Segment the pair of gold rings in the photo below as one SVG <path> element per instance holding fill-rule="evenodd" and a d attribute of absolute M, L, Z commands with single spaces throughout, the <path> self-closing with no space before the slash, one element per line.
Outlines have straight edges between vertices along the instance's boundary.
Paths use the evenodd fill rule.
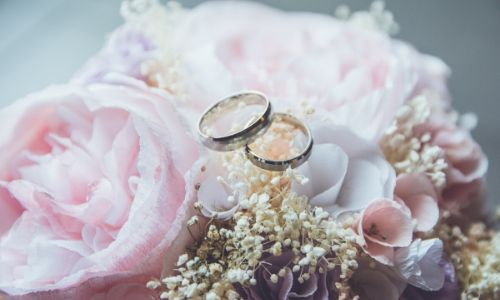
<path fill-rule="evenodd" d="M 207 147 L 213 150 L 220 151 L 231 151 L 244 147 L 247 158 L 255 165 L 263 169 L 274 171 L 284 171 L 289 167 L 296 168 L 307 160 L 311 153 L 313 142 L 312 136 L 309 127 L 292 115 L 284 113 L 273 113 L 271 104 L 267 97 L 261 93 L 253 91 L 239 93 L 225 98 L 217 102 L 206 110 L 199 119 L 198 126 L 198 132 L 201 142 Z M 253 145 L 261 148 L 267 145 L 260 145 L 264 142 L 260 139 L 272 125 L 276 126 L 281 125 L 282 131 L 288 134 L 286 126 L 297 129 L 302 132 L 306 140 L 302 149 L 293 152 L 291 157 L 282 158 L 274 158 L 266 157 L 251 145 Z M 215 133 L 213 129 L 222 116 L 235 109 L 248 107 L 251 106 L 261 106 L 259 113 L 246 113 L 246 117 L 250 117 L 248 121 L 242 126 L 236 128 L 232 128 L 229 133 L 219 134 Z"/>

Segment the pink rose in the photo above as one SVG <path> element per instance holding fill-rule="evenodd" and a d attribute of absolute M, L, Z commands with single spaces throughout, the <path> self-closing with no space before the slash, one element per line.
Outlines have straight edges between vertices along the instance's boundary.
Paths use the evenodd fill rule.
<path fill-rule="evenodd" d="M 145 283 L 150 279 L 149 276 L 140 276 L 118 275 L 108 276 L 104 278 L 93 278 L 86 281 L 79 285 L 61 290 L 57 290 L 31 293 L 27 295 L 17 296 L 11 296 L 9 300 L 31 300 L 54 299 L 110 300 L 159 300 L 158 293 L 152 290 L 147 288 Z"/>
<path fill-rule="evenodd" d="M 451 107 L 451 98 L 447 84 L 448 77 L 450 76 L 451 72 L 450 68 L 439 58 L 417 52 L 411 45 L 405 44 L 403 42 L 403 48 L 406 49 L 405 54 L 407 56 L 406 61 L 412 62 L 412 66 L 417 70 L 416 79 L 416 83 L 411 96 L 406 100 L 410 100 L 422 94 L 431 96 L 429 98 L 433 99 L 434 103 L 440 107 L 447 109 Z"/>
<path fill-rule="evenodd" d="M 421 55 L 404 43 L 393 40 L 385 33 L 373 30 L 362 29 L 354 25 L 328 16 L 310 13 L 287 13 L 252 2 L 230 1 L 204 3 L 185 13 L 169 26 L 167 42 L 158 46 L 169 52 L 179 63 L 157 73 L 148 74 L 153 77 L 164 76 L 163 82 L 175 82 L 175 89 L 180 97 L 184 97 L 189 108 L 200 112 L 217 99 L 243 89 L 255 89 L 266 94 L 279 105 L 295 107 L 305 101 L 317 109 L 329 111 L 334 122 L 349 127 L 360 136 L 373 140 L 377 139 L 392 120 L 399 107 L 418 90 L 433 89 L 438 93 L 446 94 L 445 82 L 447 67 L 437 59 Z"/>
<path fill-rule="evenodd" d="M 447 106 L 449 102 L 446 80 L 450 70 L 441 60 L 418 52 L 406 43 L 392 39 L 384 32 L 363 28 L 328 16 L 310 13 L 287 13 L 252 2 L 219 1 L 203 3 L 195 8 L 180 11 L 155 4 L 132 18 L 128 16 L 126 25 L 114 32 L 104 49 L 91 60 L 73 79 L 77 82 L 87 82 L 102 78 L 103 74 L 116 72 L 139 78 L 151 84 L 155 82 L 184 100 L 179 107 L 187 108 L 186 117 L 194 123 L 198 115 L 210 104 L 220 98 L 244 89 L 254 89 L 264 92 L 280 106 L 294 106 L 305 101 L 317 109 L 326 110 L 337 124 L 347 126 L 361 136 L 373 140 L 379 138 L 402 104 L 417 94 L 430 92 L 439 96 Z"/>
<path fill-rule="evenodd" d="M 469 205 L 470 201 L 480 197 L 484 187 L 485 177 L 488 166 L 488 161 L 481 148 L 473 139 L 468 131 L 457 126 L 443 113 L 437 112 L 432 116 L 430 121 L 421 125 L 416 128 L 416 134 L 419 135 L 426 133 L 430 133 L 431 137 L 430 143 L 439 147 L 444 150 L 448 168 L 446 174 L 446 186 L 442 192 L 443 205 L 450 207 L 463 207 Z"/>
<path fill-rule="evenodd" d="M 114 81 L 121 85 L 105 84 L 94 84 L 84 88 L 71 85 L 57 86 L 29 96 L 0 111 L 1 132 L 0 137 L 0 205 L 3 209 L 0 213 L 0 290 L 15 295 L 51 290 L 55 290 L 53 297 L 64 295 L 64 289 L 80 285 L 75 295 L 88 295 L 88 289 L 112 280 L 117 276 L 160 276 L 163 255 L 175 240 L 184 239 L 178 236 L 192 203 L 185 200 L 185 184 L 184 175 L 198 156 L 197 145 L 187 132 L 173 106 L 169 95 L 162 91 L 149 88 L 143 83 L 132 79 L 114 77 Z M 92 280 L 92 284 L 84 284 L 88 280 Z"/>

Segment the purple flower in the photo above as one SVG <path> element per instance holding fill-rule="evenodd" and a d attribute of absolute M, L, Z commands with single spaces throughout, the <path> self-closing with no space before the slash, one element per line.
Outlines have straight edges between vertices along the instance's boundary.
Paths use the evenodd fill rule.
<path fill-rule="evenodd" d="M 456 277 L 454 265 L 447 259 L 443 258 L 440 263 L 440 265 L 445 274 L 445 281 L 443 286 L 440 290 L 436 291 L 425 291 L 416 287 L 409 285 L 408 286 L 401 297 L 401 300 L 453 300 L 460 299 L 460 290 L 458 281 Z"/>
<path fill-rule="evenodd" d="M 408 283 L 410 285 L 429 291 L 436 291 L 442 289 L 445 279 L 445 272 L 441 265 L 443 254 L 443 244 L 441 240 L 436 238 L 423 240 L 415 239 L 409 247 L 400 248 L 395 251 L 395 269 Z"/>
<path fill-rule="evenodd" d="M 88 61 L 72 78 L 72 82 L 81 84 L 85 84 L 102 81 L 107 74 L 112 73 L 116 73 L 132 77 L 141 80 L 146 80 L 145 76 L 141 73 L 141 65 L 146 61 L 152 58 L 157 48 L 151 39 L 147 37 L 145 33 L 138 29 L 130 25 L 124 25 L 113 32 L 102 50 Z"/>
<path fill-rule="evenodd" d="M 338 296 L 334 289 L 335 283 L 339 281 L 341 271 L 337 268 L 327 272 L 327 264 L 325 260 L 320 261 L 317 267 L 318 271 L 310 275 L 310 278 L 303 283 L 298 282 L 299 272 L 293 273 L 290 267 L 290 262 L 293 258 L 293 252 L 287 251 L 280 256 L 270 256 L 264 259 L 262 265 L 255 271 L 255 277 L 257 284 L 253 286 L 236 285 L 236 289 L 243 298 L 255 300 L 266 299 L 278 300 L 293 299 L 337 299 Z M 271 281 L 271 274 L 276 274 L 282 269 L 286 270 L 285 276 L 279 278 L 277 284 Z M 326 271 L 322 273 L 319 272 L 321 266 Z"/>
<path fill-rule="evenodd" d="M 350 285 L 353 291 L 364 300 L 398 300 L 407 286 L 407 282 L 390 267 L 367 258 L 362 258 L 358 260 L 359 267 L 355 271 L 350 281 Z"/>

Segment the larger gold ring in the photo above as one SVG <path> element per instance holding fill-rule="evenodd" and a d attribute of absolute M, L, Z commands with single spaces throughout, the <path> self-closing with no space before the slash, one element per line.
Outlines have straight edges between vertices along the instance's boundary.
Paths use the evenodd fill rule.
<path fill-rule="evenodd" d="M 291 124 L 303 132 L 306 137 L 306 141 L 304 149 L 294 156 L 288 159 L 280 160 L 276 160 L 265 158 L 260 155 L 255 151 L 251 149 L 248 143 L 245 146 L 245 152 L 248 159 L 255 165 L 263 169 L 274 171 L 283 171 L 290 167 L 291 168 L 296 168 L 305 162 L 309 157 L 311 153 L 313 145 L 313 138 L 310 129 L 301 121 L 290 114 L 282 113 L 274 113 L 271 122 L 283 122 Z"/>
<path fill-rule="evenodd" d="M 271 112 L 271 105 L 266 96 L 258 92 L 252 91 L 246 91 L 225 98 L 217 102 L 206 110 L 200 118 L 198 124 L 198 133 L 203 144 L 212 150 L 223 151 L 231 151 L 242 147 L 256 137 L 258 133 L 267 127 L 269 123 Z M 223 113 L 239 105 L 261 105 L 264 107 L 263 112 L 256 115 L 245 125 L 243 129 L 237 131 L 226 135 L 214 136 L 210 131 L 208 123 L 215 120 Z"/>

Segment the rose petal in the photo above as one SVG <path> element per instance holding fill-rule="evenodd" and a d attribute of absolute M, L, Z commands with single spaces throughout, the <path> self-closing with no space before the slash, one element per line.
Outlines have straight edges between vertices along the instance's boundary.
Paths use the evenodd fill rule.
<path fill-rule="evenodd" d="M 405 205 L 410 209 L 412 217 L 417 220 L 415 231 L 427 231 L 433 228 L 439 218 L 439 208 L 437 203 L 438 197 L 435 188 L 432 183 L 425 174 L 404 174 L 397 177 L 395 192 L 397 197 L 401 198 Z"/>
<path fill-rule="evenodd" d="M 19 218 L 22 213 L 23 209 L 21 205 L 12 196 L 6 187 L 7 183 L 0 181 L 0 207 L 2 207 L 2 216 L 0 219 L 0 237 L 10 228 L 17 218 Z"/>
<path fill-rule="evenodd" d="M 347 170 L 343 179 L 341 188 L 336 198 L 334 193 L 324 194 L 331 199 L 323 198 L 321 202 L 316 202 L 316 204 L 326 208 L 328 212 L 334 216 L 338 216 L 344 212 L 361 210 L 366 207 L 369 203 L 375 199 L 393 196 L 395 180 L 395 174 L 394 170 L 382 156 L 377 146 L 359 137 L 348 128 L 336 125 L 331 122 L 324 122 L 316 121 L 311 124 L 311 129 L 315 143 L 315 149 L 322 145 L 334 145 L 338 147 L 346 154 L 348 159 L 347 166 Z M 334 184 L 340 183 L 340 177 L 344 172 L 344 162 L 338 163 L 341 169 L 333 168 L 316 168 L 315 173 L 321 174 L 321 178 L 333 179 L 330 184 Z M 317 161 L 317 165 L 322 162 L 325 163 L 327 153 L 323 153 L 321 159 L 318 155 Z M 310 181 L 317 180 L 316 178 Z M 335 189 L 329 192 L 336 191 Z"/>
<path fill-rule="evenodd" d="M 418 173 L 416 174 L 403 174 L 398 176 L 396 181 L 395 194 L 399 197 L 403 199 L 416 195 L 427 195 L 431 197 L 437 201 L 438 197 L 434 186 L 425 174 Z"/>
<path fill-rule="evenodd" d="M 437 223 L 439 219 L 439 208 L 436 200 L 428 196 L 424 195 L 410 197 L 405 199 L 405 203 L 411 211 L 412 217 L 417 220 L 416 231 L 427 231 L 432 229 Z"/>
<path fill-rule="evenodd" d="M 336 216 L 344 212 L 360 210 L 367 207 L 374 199 L 385 196 L 384 178 L 380 178 L 380 172 L 378 167 L 369 161 L 353 159 L 349 162 L 348 170 L 339 197 L 335 203 L 333 211 Z"/>
<path fill-rule="evenodd" d="M 373 242 L 384 246 L 397 247 L 402 247 L 407 246 L 411 243 L 413 228 L 410 216 L 405 212 L 399 204 L 392 200 L 386 199 L 382 199 L 372 202 L 365 210 L 362 215 L 362 229 L 367 239 Z M 373 235 L 368 234 L 366 234 L 374 230 L 376 231 Z"/>

